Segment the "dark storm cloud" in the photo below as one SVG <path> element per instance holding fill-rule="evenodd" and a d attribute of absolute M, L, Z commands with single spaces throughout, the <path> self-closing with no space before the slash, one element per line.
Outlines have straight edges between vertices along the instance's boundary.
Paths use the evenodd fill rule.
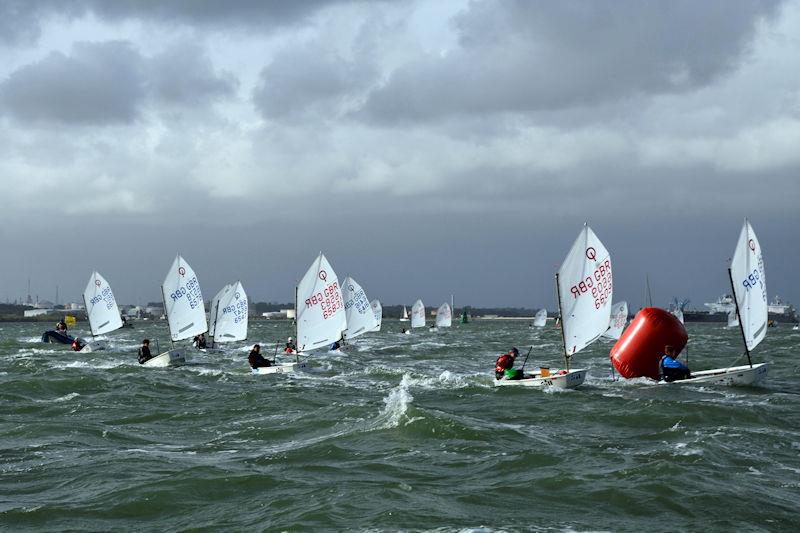
<path fill-rule="evenodd" d="M 515 2 L 495 1 L 475 2 L 457 18 L 458 47 L 442 56 L 423 56 L 414 59 L 395 71 L 384 86 L 372 94 L 365 108 L 366 116 L 378 121 L 421 120 L 444 115 L 550 110 L 598 104 L 645 94 L 682 92 L 706 85 L 739 65 L 760 21 L 775 14 L 778 3 L 750 1 L 667 2 L 634 0 L 611 2 L 556 2 L 519 0 Z"/>
<path fill-rule="evenodd" d="M 230 0 L 226 1 L 208 0 L 63 0 L 3 0 L 0 4 L 0 43 L 15 44 L 35 42 L 41 33 L 42 20 L 51 15 L 74 18 L 91 14 L 108 21 L 137 20 L 147 20 L 169 24 L 198 25 L 223 28 L 232 25 L 248 27 L 269 28 L 301 22 L 324 7 L 344 3 L 346 0 L 306 0 L 298 1 L 276 0 Z"/>
<path fill-rule="evenodd" d="M 230 95 L 236 87 L 236 80 L 234 76 L 229 74 L 224 76 L 215 73 L 212 65 L 201 46 L 194 44 L 186 44 L 173 47 L 154 57 L 148 63 L 149 84 L 156 97 L 168 103 L 198 104 L 216 97 Z"/>
<path fill-rule="evenodd" d="M 128 123 L 135 119 L 139 105 L 145 95 L 142 58 L 130 43 L 115 41 L 100 43 L 76 43 L 70 56 L 59 52 L 52 52 L 40 61 L 22 67 L 12 73 L 0 86 L 0 106 L 8 113 L 22 121 L 51 120 L 68 123 L 100 124 L 115 123 Z"/>
<path fill-rule="evenodd" d="M 289 117 L 315 111 L 330 117 L 337 116 L 358 92 L 365 82 L 373 78 L 377 72 L 366 62 L 353 62 L 345 59 L 319 43 L 293 48 L 287 48 L 278 53 L 272 62 L 262 70 L 259 85 L 254 92 L 253 101 L 265 118 Z"/>
<path fill-rule="evenodd" d="M 113 41 L 96 43 L 75 43 L 69 55 L 53 51 L 40 61 L 24 66 L 13 72 L 0 85 L 0 110 L 21 121 L 49 121 L 77 124 L 98 125 L 131 123 L 137 118 L 144 103 L 151 97 L 167 104 L 198 104 L 233 92 L 236 82 L 231 76 L 224 78 L 217 75 L 201 47 L 189 44 L 172 47 L 152 58 L 143 57 L 129 42 Z"/>

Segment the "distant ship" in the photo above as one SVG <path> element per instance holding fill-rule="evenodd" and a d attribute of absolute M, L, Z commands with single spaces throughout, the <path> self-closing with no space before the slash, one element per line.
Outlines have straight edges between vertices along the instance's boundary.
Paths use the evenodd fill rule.
<path fill-rule="evenodd" d="M 684 310 L 684 316 L 686 321 L 713 322 L 727 322 L 727 317 L 729 312 L 735 309 L 735 304 L 730 294 L 724 294 L 714 302 L 703 304 L 709 311 Z M 768 307 L 769 315 L 769 320 L 777 322 L 790 323 L 795 323 L 799 321 L 797 311 L 793 305 L 783 301 L 777 294 L 770 303 Z"/>

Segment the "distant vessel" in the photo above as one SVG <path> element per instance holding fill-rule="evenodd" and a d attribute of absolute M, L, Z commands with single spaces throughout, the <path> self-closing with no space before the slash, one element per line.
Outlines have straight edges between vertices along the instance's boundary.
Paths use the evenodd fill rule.
<path fill-rule="evenodd" d="M 404 322 L 409 320 L 408 318 L 408 314 L 407 310 L 405 306 L 403 306 L 403 310 L 402 315 L 400 319 L 401 322 Z"/>
<path fill-rule="evenodd" d="M 716 302 L 704 303 L 705 307 L 709 309 L 707 312 L 699 311 L 685 311 L 685 317 L 687 321 L 715 322 L 727 322 L 730 314 L 735 312 L 735 304 L 730 294 L 724 294 L 718 298 Z M 791 304 L 783 301 L 777 294 L 768 305 L 768 310 L 769 320 L 776 322 L 793 323 L 798 321 L 798 316 L 796 308 Z"/>

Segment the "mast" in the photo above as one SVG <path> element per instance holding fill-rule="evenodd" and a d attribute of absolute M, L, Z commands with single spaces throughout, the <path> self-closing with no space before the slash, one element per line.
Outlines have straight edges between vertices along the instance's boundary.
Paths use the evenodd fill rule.
<path fill-rule="evenodd" d="M 555 280 L 559 312 L 559 315 L 561 319 L 561 330 L 562 342 L 564 349 L 564 355 L 567 373 L 570 369 L 570 358 L 567 351 L 566 338 L 565 340 L 564 320 L 561 303 L 560 291 L 559 282 L 559 276 L 558 271 L 555 275 Z"/>
<path fill-rule="evenodd" d="M 219 313 L 219 311 L 220 303 L 218 299 L 217 304 L 215 311 L 214 322 L 214 334 L 212 337 L 212 348 L 214 348 L 214 346 L 216 339 L 217 324 Z"/>
<path fill-rule="evenodd" d="M 296 285 L 295 290 L 295 320 L 294 318 L 295 326 L 295 342 L 296 350 L 295 348 L 296 354 L 300 352 L 299 340 L 298 331 L 298 323 L 299 319 L 298 312 L 298 285 Z"/>
<path fill-rule="evenodd" d="M 751 359 L 750 352 L 747 346 L 747 342 L 744 330 L 743 322 L 740 313 L 740 311 L 733 280 L 731 268 L 729 266 L 728 272 L 732 290 L 733 298 L 735 305 L 736 315 L 738 319 L 744 345 L 749 365 L 752 369 L 752 363 Z"/>
<path fill-rule="evenodd" d="M 174 342 L 172 339 L 172 335 L 170 323 L 168 314 L 167 313 L 165 296 L 163 284 L 162 286 L 161 284 L 162 301 L 164 309 L 165 317 L 167 320 L 168 329 L 170 336 L 170 340 L 172 348 L 174 349 Z"/>
<path fill-rule="evenodd" d="M 90 333 L 92 336 L 93 341 L 95 338 L 93 331 L 91 319 L 91 315 L 89 310 L 88 301 L 87 303 L 85 292 L 82 296 L 87 314 L 87 320 L 89 323 L 90 329 Z"/>

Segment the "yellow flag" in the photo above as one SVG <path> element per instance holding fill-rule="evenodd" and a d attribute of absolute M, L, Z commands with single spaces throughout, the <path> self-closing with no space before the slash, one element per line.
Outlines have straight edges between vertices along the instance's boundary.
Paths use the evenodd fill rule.
<path fill-rule="evenodd" d="M 65 322 L 68 327 L 74 327 L 76 323 L 76 319 L 75 316 L 74 316 L 69 315 L 65 316 Z"/>

